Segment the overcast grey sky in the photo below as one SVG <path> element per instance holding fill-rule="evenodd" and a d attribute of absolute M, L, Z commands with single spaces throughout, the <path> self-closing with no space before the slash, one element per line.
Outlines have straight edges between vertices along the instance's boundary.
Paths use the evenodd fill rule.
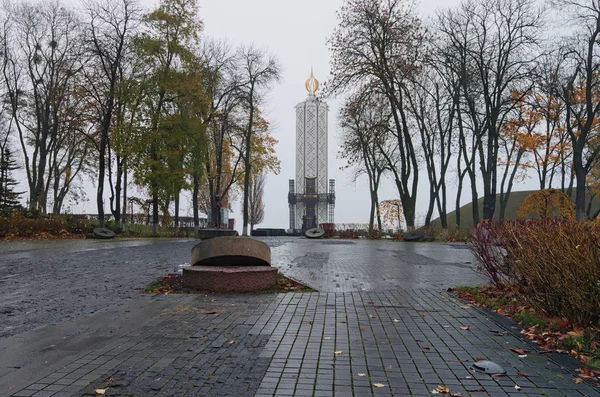
<path fill-rule="evenodd" d="M 201 17 L 205 26 L 205 35 L 217 38 L 227 38 L 238 44 L 255 44 L 276 54 L 283 67 L 282 81 L 271 93 L 268 109 L 268 117 L 274 127 L 272 133 L 279 142 L 276 153 L 281 161 L 281 174 L 268 176 L 265 194 L 265 221 L 258 227 L 288 228 L 289 214 L 287 202 L 288 180 L 295 177 L 295 117 L 294 106 L 306 98 L 304 83 L 313 67 L 316 78 L 323 82 L 329 77 L 329 54 L 326 42 L 337 23 L 336 12 L 342 4 L 342 0 L 305 0 L 301 1 L 279 0 L 239 0 L 219 1 L 199 0 Z M 351 182 L 351 171 L 339 171 L 345 162 L 337 158 L 339 149 L 338 137 L 340 133 L 337 124 L 337 115 L 341 98 L 328 101 L 330 106 L 329 121 L 329 178 L 335 178 L 337 196 L 335 218 L 336 223 L 368 223 L 370 203 L 367 178 L 363 177 L 355 183 Z M 432 14 L 433 10 L 453 4 L 458 4 L 458 0 L 436 0 L 421 2 L 420 11 L 424 17 Z M 384 199 L 398 198 L 392 180 L 385 180 L 380 197 Z M 425 212 L 427 188 L 424 183 L 418 212 Z M 239 207 L 235 208 L 236 223 L 239 227 L 241 222 Z"/>
<path fill-rule="evenodd" d="M 266 109 L 267 117 L 273 127 L 272 135 L 280 141 L 276 149 L 281 163 L 281 174 L 268 176 L 265 194 L 265 220 L 259 227 L 287 228 L 289 224 L 289 213 L 287 201 L 288 180 L 295 177 L 295 115 L 294 106 L 306 98 L 304 83 L 313 67 L 316 78 L 323 82 L 329 77 L 329 54 L 326 42 L 337 23 L 336 12 L 342 4 L 343 0 L 304 0 L 300 1 L 280 0 L 199 0 L 199 14 L 204 23 L 204 37 L 230 40 L 235 45 L 252 44 L 269 51 L 277 56 L 283 68 L 281 83 L 272 89 Z M 335 219 L 336 223 L 367 223 L 369 214 L 369 197 L 367 177 L 362 177 L 355 183 L 351 181 L 351 172 L 339 170 L 346 163 L 338 157 L 339 146 L 338 139 L 340 133 L 337 124 L 337 114 L 342 98 L 336 98 L 329 101 L 329 178 L 335 178 L 337 197 Z M 425 0 L 418 5 L 420 14 L 426 19 L 442 7 L 450 7 L 458 4 L 460 0 Z M 95 189 L 89 181 L 85 183 L 88 202 L 73 207 L 72 212 L 96 213 L 95 202 Z M 425 175 L 422 174 L 417 209 L 417 222 L 422 221 L 426 212 L 428 188 Z M 399 197 L 392 181 L 388 179 L 384 181 L 380 191 L 380 200 L 393 199 Z M 232 216 L 236 218 L 236 229 L 242 229 L 239 201 L 235 204 Z M 182 199 L 182 215 L 191 215 L 189 194 Z M 141 0 L 145 8 L 150 9 L 156 5 L 155 1 Z M 468 189 L 464 189 L 463 204 L 469 202 Z M 450 203 L 454 201 L 455 192 L 449 191 Z M 514 190 L 523 190 L 522 186 L 515 186 Z M 74 3 L 78 0 L 67 0 Z"/>

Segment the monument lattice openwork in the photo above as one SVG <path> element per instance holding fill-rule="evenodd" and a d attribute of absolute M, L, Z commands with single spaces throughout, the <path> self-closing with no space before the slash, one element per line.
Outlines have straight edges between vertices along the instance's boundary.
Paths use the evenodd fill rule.
<path fill-rule="evenodd" d="M 310 78 L 304 83 L 308 93 L 307 99 L 296 106 L 296 179 L 289 180 L 289 190 L 288 199 L 290 214 L 290 228 L 294 233 L 317 227 L 322 223 L 334 223 L 335 191 L 335 179 L 328 180 L 328 105 L 316 97 L 316 92 L 319 88 L 319 81 L 314 77 L 312 68 Z"/>

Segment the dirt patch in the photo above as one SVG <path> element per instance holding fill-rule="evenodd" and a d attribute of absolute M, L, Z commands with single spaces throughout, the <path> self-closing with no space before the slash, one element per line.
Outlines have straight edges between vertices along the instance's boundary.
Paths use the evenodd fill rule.
<path fill-rule="evenodd" d="M 168 274 L 146 287 L 144 292 L 148 294 L 186 294 L 213 294 L 212 292 L 202 291 L 183 287 L 182 276 L 181 274 Z M 278 278 L 276 288 L 260 291 L 260 293 L 277 293 L 300 292 L 315 292 L 317 291 L 289 278 L 278 272 Z"/>

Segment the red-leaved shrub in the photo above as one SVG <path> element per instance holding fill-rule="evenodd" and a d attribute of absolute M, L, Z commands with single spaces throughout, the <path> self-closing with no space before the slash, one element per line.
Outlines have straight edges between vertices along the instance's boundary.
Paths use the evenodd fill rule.
<path fill-rule="evenodd" d="M 9 236 L 20 237 L 30 237 L 37 236 L 43 233 L 56 236 L 67 232 L 67 224 L 63 218 L 52 218 L 48 217 L 28 218 L 17 212 L 15 212 L 9 217 L 4 217 L 0 218 L 0 238 Z"/>
<path fill-rule="evenodd" d="M 572 324 L 600 324 L 600 224 L 592 222 L 579 222 L 572 220 L 545 219 L 545 220 L 508 221 L 502 223 L 492 222 L 482 223 L 475 228 L 471 243 L 471 249 L 479 261 L 479 270 L 490 279 L 493 284 L 501 288 L 504 284 L 515 284 L 525 300 L 536 308 L 554 317 L 567 317 Z"/>

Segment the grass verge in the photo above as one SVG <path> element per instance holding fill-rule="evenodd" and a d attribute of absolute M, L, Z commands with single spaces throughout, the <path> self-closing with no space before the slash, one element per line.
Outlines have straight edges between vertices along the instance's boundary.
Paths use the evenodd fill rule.
<path fill-rule="evenodd" d="M 471 287 L 467 285 L 448 290 L 455 293 L 460 298 L 474 305 L 480 306 L 511 318 L 523 327 L 521 334 L 539 346 L 542 353 L 554 352 L 558 353 L 569 354 L 588 366 L 592 371 L 586 368 L 579 370 L 581 378 L 586 379 L 598 380 L 600 365 L 600 327 L 594 326 L 572 325 L 567 318 L 555 318 L 539 312 L 521 299 L 516 287 L 505 287 L 502 291 L 490 286 Z"/>

